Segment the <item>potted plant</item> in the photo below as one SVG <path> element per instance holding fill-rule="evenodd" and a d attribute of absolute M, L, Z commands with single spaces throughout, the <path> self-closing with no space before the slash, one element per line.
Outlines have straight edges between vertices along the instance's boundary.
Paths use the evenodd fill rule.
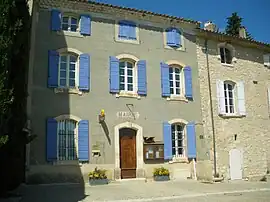
<path fill-rule="evenodd" d="M 109 182 L 107 178 L 106 172 L 107 171 L 103 169 L 99 169 L 96 167 L 93 171 L 89 172 L 88 177 L 89 175 L 89 184 L 92 185 L 99 185 L 108 184 Z"/>
<path fill-rule="evenodd" d="M 153 174 L 155 182 L 156 181 L 166 181 L 170 180 L 170 174 L 169 170 L 163 167 L 159 167 L 161 168 L 155 168 Z"/>

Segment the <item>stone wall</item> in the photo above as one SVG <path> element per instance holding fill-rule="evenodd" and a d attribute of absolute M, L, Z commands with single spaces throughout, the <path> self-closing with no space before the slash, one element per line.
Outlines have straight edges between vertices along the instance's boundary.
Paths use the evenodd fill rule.
<path fill-rule="evenodd" d="M 246 48 L 238 46 L 234 46 L 236 59 L 232 66 L 228 66 L 222 65 L 218 55 L 218 42 L 208 40 L 209 62 L 209 67 L 213 105 L 214 121 L 214 125 L 216 136 L 217 172 L 226 178 L 230 178 L 229 167 L 229 151 L 234 148 L 240 149 L 243 153 L 243 178 L 258 175 L 265 175 L 267 170 L 267 153 L 269 153 L 269 149 L 270 137 L 269 133 L 270 129 L 270 124 L 268 107 L 267 88 L 270 84 L 269 69 L 263 65 L 263 52 L 257 49 Z M 223 118 L 218 115 L 218 108 L 216 82 L 217 79 L 223 80 L 244 81 L 245 94 L 246 117 Z M 209 96 L 206 55 L 204 49 L 204 39 L 198 37 L 197 42 L 197 50 L 199 74 L 202 112 L 204 127 L 204 133 L 209 144 L 212 148 L 212 136 L 213 136 Z M 213 160 L 213 152 L 210 152 L 212 162 Z M 235 135 L 237 135 L 237 139 L 235 141 Z"/>

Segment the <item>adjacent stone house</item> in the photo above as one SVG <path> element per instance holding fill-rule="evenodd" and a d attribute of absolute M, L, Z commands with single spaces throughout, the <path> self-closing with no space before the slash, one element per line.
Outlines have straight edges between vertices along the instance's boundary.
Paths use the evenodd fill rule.
<path fill-rule="evenodd" d="M 205 158 L 206 152 L 199 152 L 205 150 L 206 146 L 198 137 L 202 135 L 202 127 L 200 97 L 196 53 L 196 37 L 193 31 L 199 27 L 199 22 L 171 16 L 164 15 L 133 9 L 82 0 L 39 0 L 34 6 L 33 15 L 29 77 L 29 91 L 28 108 L 29 124 L 31 128 L 39 137 L 27 147 L 27 173 L 28 181 L 37 183 L 48 182 L 78 181 L 83 178 L 87 180 L 87 173 L 96 167 L 108 169 L 109 178 L 114 179 L 139 178 L 152 177 L 153 168 L 158 167 L 162 165 L 169 168 L 173 178 L 186 178 L 191 175 L 190 168 L 190 159 L 200 160 Z"/>
<path fill-rule="evenodd" d="M 246 39 L 245 28 L 240 29 L 239 37 L 234 37 L 221 33 L 217 33 L 214 23 L 205 23 L 205 29 L 198 29 L 197 46 L 197 51 L 202 107 L 202 112 L 204 128 L 204 134 L 208 142 L 214 173 L 232 180 L 264 176 L 269 170 L 270 148 L 270 121 L 269 117 L 270 101 L 270 45 L 251 40 Z"/>

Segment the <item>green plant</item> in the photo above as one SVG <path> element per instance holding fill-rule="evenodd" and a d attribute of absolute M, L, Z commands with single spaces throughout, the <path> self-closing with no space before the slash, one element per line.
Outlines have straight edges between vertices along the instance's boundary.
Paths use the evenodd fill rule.
<path fill-rule="evenodd" d="M 96 167 L 93 171 L 89 172 L 88 177 L 89 175 L 89 179 L 107 179 L 106 170 L 104 169 L 99 169 Z"/>
<path fill-rule="evenodd" d="M 169 176 L 170 174 L 169 170 L 163 167 L 159 167 L 161 168 L 155 168 L 153 174 L 155 176 Z"/>

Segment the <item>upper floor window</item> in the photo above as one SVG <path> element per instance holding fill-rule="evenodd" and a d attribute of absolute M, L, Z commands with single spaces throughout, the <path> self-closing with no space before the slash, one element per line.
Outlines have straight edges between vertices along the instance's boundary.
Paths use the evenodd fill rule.
<path fill-rule="evenodd" d="M 183 68 L 181 68 L 177 66 L 171 66 L 169 67 L 169 71 L 170 89 L 170 94 L 173 95 L 180 95 L 184 96 L 184 86 L 183 79 L 184 81 L 183 72 Z"/>
<path fill-rule="evenodd" d="M 270 54 L 265 54 L 263 57 L 264 62 L 264 66 L 270 67 Z"/>
<path fill-rule="evenodd" d="M 47 154 L 47 161 L 72 161 L 70 160 L 89 161 L 89 120 L 79 120 L 78 118 L 71 115 L 62 115 L 55 118 L 49 118 L 47 121 L 47 132 L 46 136 L 47 146 L 46 150 Z"/>
<path fill-rule="evenodd" d="M 64 13 L 59 10 L 55 9 L 54 8 L 51 12 L 51 30 L 54 31 L 58 31 L 56 32 L 63 31 L 67 34 L 70 33 L 77 33 L 83 35 L 91 35 L 91 17 L 88 15 L 83 15 L 77 16 L 76 14 Z"/>
<path fill-rule="evenodd" d="M 222 47 L 220 49 L 220 53 L 221 63 L 228 64 L 232 64 L 232 56 L 231 52 L 228 48 Z"/>
<path fill-rule="evenodd" d="M 62 19 L 62 30 L 74 32 L 77 32 L 78 30 L 78 19 L 74 17 L 70 16 L 63 16 Z"/>
<path fill-rule="evenodd" d="M 78 66 L 78 56 L 77 56 L 73 54 L 67 53 L 68 54 L 64 54 L 60 55 L 59 66 L 59 81 L 58 85 L 61 87 L 68 87 L 73 88 L 76 86 L 78 86 L 78 73 L 79 75 Z"/>
<path fill-rule="evenodd" d="M 131 91 L 131 93 L 134 89 L 134 82 L 135 84 L 134 75 L 134 65 L 136 65 L 132 62 L 127 60 L 123 60 L 119 62 L 120 76 L 120 81 L 119 86 L 120 84 L 120 90 L 127 91 Z"/>
<path fill-rule="evenodd" d="M 125 54 L 123 54 L 118 57 L 110 56 L 110 92 L 113 93 L 120 95 L 132 96 L 143 95 L 145 96 L 147 94 L 146 75 L 146 61 L 144 60 L 140 60 L 132 56 L 129 56 Z"/>
<path fill-rule="evenodd" d="M 88 91 L 90 86 L 90 57 L 88 53 L 72 52 L 76 50 L 70 49 L 61 49 L 57 51 L 53 50 L 49 50 L 49 64 L 48 87 L 52 88 L 61 89 L 69 89 L 73 92 L 75 90 Z"/>
<path fill-rule="evenodd" d="M 240 81 L 236 83 L 231 81 L 226 80 L 226 81 L 217 80 L 217 90 L 218 110 L 220 115 L 225 115 L 223 116 L 229 115 L 238 116 L 238 115 L 242 116 L 246 115 L 245 101 L 244 82 Z"/>
<path fill-rule="evenodd" d="M 139 42 L 139 31 L 138 26 L 134 22 L 123 20 L 124 21 L 119 21 L 117 25 L 116 23 L 116 35 L 115 37 L 116 41 L 132 43 L 138 44 Z"/>
<path fill-rule="evenodd" d="M 179 50 L 183 50 L 183 38 L 184 40 L 182 33 L 179 29 L 175 28 L 169 28 L 165 30 L 164 34 L 165 48 L 167 48 Z"/>
<path fill-rule="evenodd" d="M 168 65 L 168 64 L 162 62 L 160 65 L 161 69 L 161 76 L 162 92 L 162 96 L 164 97 L 168 97 L 171 99 L 185 98 L 189 99 L 193 99 L 192 78 L 192 74 L 191 67 L 187 66 L 183 67 L 178 64 L 172 64 Z"/>

